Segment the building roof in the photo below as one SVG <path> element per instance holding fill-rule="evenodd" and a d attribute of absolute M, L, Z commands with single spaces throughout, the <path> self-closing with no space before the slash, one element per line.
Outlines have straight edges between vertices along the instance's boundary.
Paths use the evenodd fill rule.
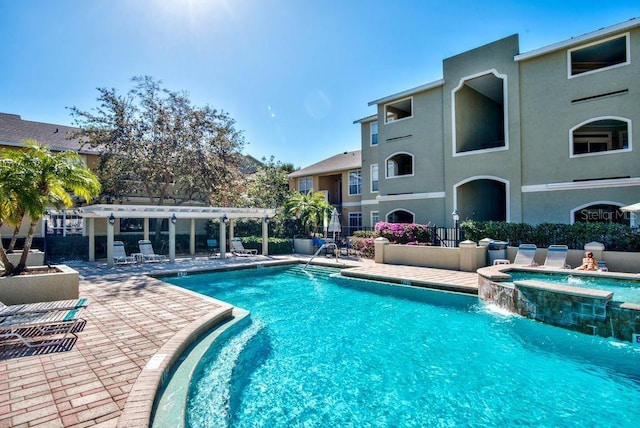
<path fill-rule="evenodd" d="M 375 121 L 377 120 L 377 114 L 373 114 L 375 115 L 371 115 L 364 118 L 359 119 L 353 122 L 354 124 L 361 123 L 365 123 Z"/>
<path fill-rule="evenodd" d="M 633 18 L 625 22 L 602 28 L 598 30 L 576 37 L 524 53 L 515 56 L 515 61 L 519 61 L 528 59 L 573 46 L 587 42 L 592 40 L 624 31 L 640 26 L 640 19 L 636 18 Z"/>
<path fill-rule="evenodd" d="M 97 152 L 88 148 L 82 148 L 78 138 L 72 139 L 72 135 L 77 132 L 79 128 L 67 126 L 24 120 L 18 115 L 14 114 L 0 113 L 0 145 L 11 146 L 23 146 L 24 140 L 31 139 L 35 140 L 55 151 L 72 151 L 83 154 L 97 154 Z"/>
<path fill-rule="evenodd" d="M 333 156 L 309 166 L 298 170 L 288 175 L 289 178 L 295 178 L 316 175 L 322 175 L 352 169 L 361 168 L 361 150 L 356 150 L 358 151 L 345 152 Z"/>
<path fill-rule="evenodd" d="M 368 105 L 370 106 L 388 102 L 407 97 L 415 94 L 421 92 L 435 88 L 440 87 L 444 85 L 444 80 L 440 79 L 429 83 L 403 91 L 369 102 Z"/>

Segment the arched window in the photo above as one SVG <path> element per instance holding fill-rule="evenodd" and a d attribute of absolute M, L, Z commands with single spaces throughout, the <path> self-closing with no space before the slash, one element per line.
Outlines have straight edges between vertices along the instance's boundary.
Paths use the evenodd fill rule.
<path fill-rule="evenodd" d="M 486 72 L 463 78 L 460 83 L 452 92 L 453 143 L 453 150 L 454 156 L 489 150 L 503 150 L 508 148 L 508 133 L 506 129 L 508 121 L 507 92 L 506 76 L 493 69 Z"/>
<path fill-rule="evenodd" d="M 398 209 L 387 214 L 387 222 L 392 223 L 404 223 L 408 224 L 410 223 L 414 223 L 414 218 L 415 218 L 414 214 L 406 210 Z"/>
<path fill-rule="evenodd" d="M 390 178 L 402 176 L 413 175 L 413 156 L 407 153 L 397 153 L 387 158 L 386 163 L 386 178 Z"/>
<path fill-rule="evenodd" d="M 596 202 L 589 205 L 578 208 L 573 211 L 573 222 L 576 223 L 580 222 L 603 223 L 613 223 L 631 225 L 631 219 L 632 217 L 630 213 L 620 211 L 620 206 L 605 202 Z"/>
<path fill-rule="evenodd" d="M 618 117 L 603 117 L 588 120 L 571 129 L 570 134 L 571 156 L 582 156 L 598 154 L 615 151 L 630 150 L 630 142 L 631 122 L 629 119 Z"/>

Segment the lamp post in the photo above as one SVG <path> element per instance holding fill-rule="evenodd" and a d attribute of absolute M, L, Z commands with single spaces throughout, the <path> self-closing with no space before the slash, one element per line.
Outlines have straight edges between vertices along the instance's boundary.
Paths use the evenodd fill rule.
<path fill-rule="evenodd" d="M 452 217 L 454 221 L 455 227 L 455 237 L 454 235 L 455 246 L 458 246 L 459 242 L 459 213 L 457 209 L 453 209 L 455 210 L 452 213 Z"/>

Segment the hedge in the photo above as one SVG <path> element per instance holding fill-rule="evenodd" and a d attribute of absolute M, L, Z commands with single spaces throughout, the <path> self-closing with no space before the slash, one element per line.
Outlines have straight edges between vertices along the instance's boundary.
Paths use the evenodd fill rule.
<path fill-rule="evenodd" d="M 517 246 L 522 243 L 530 243 L 542 247 L 559 244 L 566 245 L 571 249 L 583 249 L 585 244 L 591 242 L 602 242 L 607 250 L 615 251 L 636 252 L 640 251 L 640 230 L 625 225 L 613 223 L 592 223 L 581 222 L 570 224 L 543 223 L 536 225 L 520 223 L 497 222 L 493 221 L 481 222 L 468 220 L 461 223 L 466 239 L 477 242 L 482 239 L 489 238 L 508 242 L 511 246 Z"/>

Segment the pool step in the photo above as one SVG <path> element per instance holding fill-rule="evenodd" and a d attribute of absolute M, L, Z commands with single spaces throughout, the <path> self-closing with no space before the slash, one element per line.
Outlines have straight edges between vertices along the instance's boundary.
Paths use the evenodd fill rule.
<path fill-rule="evenodd" d="M 288 276 L 304 278 L 309 278 L 311 277 L 319 279 L 327 279 L 337 272 L 336 269 L 310 265 L 305 268 L 305 267 L 301 265 L 299 266 L 295 266 L 286 270 L 284 274 Z"/>

